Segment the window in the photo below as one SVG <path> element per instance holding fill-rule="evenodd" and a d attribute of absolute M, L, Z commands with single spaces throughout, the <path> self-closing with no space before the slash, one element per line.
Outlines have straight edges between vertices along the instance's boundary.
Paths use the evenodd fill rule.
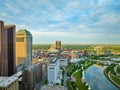
<path fill-rule="evenodd" d="M 17 37 L 16 40 L 16 42 L 24 42 L 24 38 L 22 37 Z"/>

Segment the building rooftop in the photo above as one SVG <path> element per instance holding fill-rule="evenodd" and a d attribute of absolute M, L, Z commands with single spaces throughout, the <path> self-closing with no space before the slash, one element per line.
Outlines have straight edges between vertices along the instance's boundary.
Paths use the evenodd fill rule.
<path fill-rule="evenodd" d="M 61 61 L 67 61 L 67 59 L 65 58 L 61 58 L 57 60 Z"/>
<path fill-rule="evenodd" d="M 22 71 L 20 71 L 18 72 L 11 76 L 20 77 L 22 75 Z"/>
<path fill-rule="evenodd" d="M 32 37 L 32 35 L 28 30 L 24 29 L 21 29 L 15 34 L 20 35 L 31 35 Z"/>
<path fill-rule="evenodd" d="M 0 87 L 6 87 L 16 80 L 18 79 L 18 76 L 19 78 L 22 74 L 22 71 L 21 71 L 19 72 L 18 72 L 13 75 L 9 77 L 0 77 Z"/>
<path fill-rule="evenodd" d="M 15 27 L 15 25 L 4 25 L 4 28 L 11 27 Z"/>
<path fill-rule="evenodd" d="M 50 62 L 52 64 L 56 63 L 57 62 L 57 58 L 53 58 Z"/>
<path fill-rule="evenodd" d="M 7 87 L 8 86 L 13 82 L 18 79 L 16 76 L 13 76 L 9 77 L 0 77 L 0 87 Z"/>
<path fill-rule="evenodd" d="M 53 85 L 55 86 L 51 85 L 45 85 L 41 87 L 41 90 L 66 90 L 64 86 L 60 86 L 56 85 L 57 86 Z"/>

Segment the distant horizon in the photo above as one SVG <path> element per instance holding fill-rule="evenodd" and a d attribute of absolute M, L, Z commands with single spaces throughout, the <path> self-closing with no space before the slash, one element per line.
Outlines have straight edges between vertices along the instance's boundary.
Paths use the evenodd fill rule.
<path fill-rule="evenodd" d="M 60 43 L 63 45 L 120 45 L 120 44 L 109 44 L 111 43 L 107 44 L 77 44 L 73 43 L 75 44 L 69 43 Z M 52 45 L 56 43 L 54 43 L 33 43 L 33 45 Z"/>
<path fill-rule="evenodd" d="M 33 36 L 33 43 L 50 43 L 52 44 L 56 39 L 59 40 L 63 41 L 63 43 L 83 43 L 88 44 L 86 43 L 95 44 L 99 43 L 104 44 L 120 44 L 120 0 L 69 0 L 39 0 L 33 1 L 35 0 L 29 0 L 26 4 L 24 0 L 17 0 L 19 1 L 13 0 L 2 0 L 0 4 L 0 20 L 4 21 L 5 24 L 12 24 L 16 25 L 16 32 L 20 29 L 24 28 L 31 32 Z"/>

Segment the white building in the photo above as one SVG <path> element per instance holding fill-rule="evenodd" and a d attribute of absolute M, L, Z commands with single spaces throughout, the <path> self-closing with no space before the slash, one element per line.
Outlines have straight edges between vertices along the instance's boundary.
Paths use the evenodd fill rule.
<path fill-rule="evenodd" d="M 49 84 L 61 83 L 62 73 L 60 77 L 60 73 L 59 75 L 60 72 L 60 69 L 59 62 L 55 57 L 52 61 L 51 59 L 49 66 L 48 64 L 48 80 Z M 58 79 L 58 77 L 59 77 L 59 78 Z"/>
<path fill-rule="evenodd" d="M 47 69 L 45 64 L 43 64 L 42 67 L 42 75 L 44 75 Z"/>

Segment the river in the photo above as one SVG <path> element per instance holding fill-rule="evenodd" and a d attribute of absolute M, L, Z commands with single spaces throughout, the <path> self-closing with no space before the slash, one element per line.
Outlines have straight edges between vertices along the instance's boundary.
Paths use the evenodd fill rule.
<path fill-rule="evenodd" d="M 106 67 L 99 67 L 92 65 L 94 66 L 90 66 L 86 71 L 85 74 L 86 81 L 92 89 L 93 90 L 120 90 L 118 88 L 105 77 L 103 71 L 105 68 Z"/>

